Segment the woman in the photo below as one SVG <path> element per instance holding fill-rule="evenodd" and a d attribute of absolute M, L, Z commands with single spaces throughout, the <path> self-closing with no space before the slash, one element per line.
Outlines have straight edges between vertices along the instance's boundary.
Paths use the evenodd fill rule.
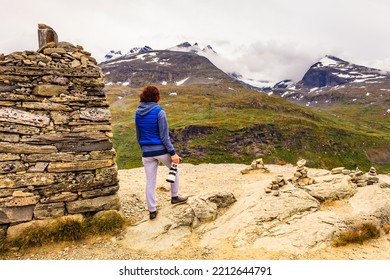
<path fill-rule="evenodd" d="M 156 186 L 157 170 L 159 162 L 170 168 L 172 163 L 178 164 L 181 160 L 181 156 L 177 155 L 169 137 L 169 130 L 166 115 L 163 109 L 157 104 L 161 98 L 159 90 L 153 86 L 146 86 L 140 95 L 140 103 L 136 111 L 135 118 L 137 140 L 142 150 L 142 161 L 145 169 L 146 177 L 146 198 L 150 219 L 155 219 L 157 215 L 156 200 L 156 195 L 155 190 Z M 187 202 L 188 197 L 178 197 L 179 185 L 179 176 L 177 170 L 175 180 L 171 185 L 171 203 L 174 204 Z"/>

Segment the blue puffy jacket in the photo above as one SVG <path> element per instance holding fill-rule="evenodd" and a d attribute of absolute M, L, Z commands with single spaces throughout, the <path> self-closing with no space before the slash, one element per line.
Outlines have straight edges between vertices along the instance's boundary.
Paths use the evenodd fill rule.
<path fill-rule="evenodd" d="M 165 113 L 163 109 L 155 102 L 141 102 L 137 109 L 135 116 L 136 130 L 137 138 L 138 142 L 141 147 L 143 157 L 149 157 L 156 156 L 168 153 L 171 155 L 175 155 L 175 150 L 170 140 L 169 133 L 168 125 Z"/>

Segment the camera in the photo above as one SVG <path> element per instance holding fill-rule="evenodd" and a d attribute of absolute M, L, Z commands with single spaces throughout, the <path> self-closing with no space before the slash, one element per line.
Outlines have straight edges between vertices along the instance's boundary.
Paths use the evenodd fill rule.
<path fill-rule="evenodd" d="M 170 168 L 168 176 L 167 175 L 166 181 L 170 183 L 174 183 L 176 178 L 176 176 L 178 165 L 174 163 L 172 163 Z"/>

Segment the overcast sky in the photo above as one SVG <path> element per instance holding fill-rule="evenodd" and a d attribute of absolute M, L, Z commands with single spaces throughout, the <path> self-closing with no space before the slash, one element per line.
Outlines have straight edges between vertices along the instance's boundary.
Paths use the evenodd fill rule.
<path fill-rule="evenodd" d="M 0 43 L 0 53 L 8 54 L 14 51 L 33 50 L 38 49 L 37 27 L 38 23 L 44 23 L 50 26 L 57 32 L 59 40 L 81 45 L 99 61 L 112 49 L 119 50 L 125 53 L 133 47 L 148 45 L 156 50 L 169 48 L 183 42 L 197 43 L 202 47 L 209 45 L 235 70 L 258 79 L 278 81 L 284 79 L 300 80 L 307 68 L 326 54 L 334 55 L 354 63 L 390 71 L 390 0 L 194 0 L 33 0 L 0 0 L 1 8 Z"/>

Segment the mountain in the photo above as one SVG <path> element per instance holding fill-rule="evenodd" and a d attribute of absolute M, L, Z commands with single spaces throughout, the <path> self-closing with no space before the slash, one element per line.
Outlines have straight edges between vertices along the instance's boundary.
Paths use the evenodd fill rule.
<path fill-rule="evenodd" d="M 283 89 L 290 88 L 296 84 L 291 80 L 287 79 L 285 80 L 283 80 L 277 83 L 273 86 L 273 89 Z"/>
<path fill-rule="evenodd" d="M 110 50 L 110 52 L 109 52 L 104 56 L 103 61 L 107 61 L 113 59 L 119 58 L 126 55 L 123 55 L 121 50 Z M 127 54 L 132 54 L 144 53 L 150 51 L 152 51 L 152 48 L 148 46 L 143 46 L 145 47 L 135 47 L 131 48 Z"/>
<path fill-rule="evenodd" d="M 104 56 L 104 60 L 108 60 L 116 58 L 122 56 L 122 54 L 120 50 L 112 50 Z"/>
<path fill-rule="evenodd" d="M 274 83 L 264 80 L 260 80 L 244 76 L 236 71 L 231 71 L 232 67 L 226 60 L 219 56 L 217 52 L 213 49 L 211 45 L 201 48 L 198 43 L 192 44 L 188 42 L 184 42 L 169 48 L 164 51 L 169 51 L 191 53 L 196 54 L 200 56 L 206 57 L 213 64 L 232 78 L 240 83 L 244 86 L 257 91 L 266 92 L 271 92 L 273 87 Z M 133 54 L 138 54 L 145 53 L 153 51 L 152 47 L 147 46 L 141 47 L 143 48 L 138 47 L 132 48 L 126 54 L 122 55 L 121 51 L 111 51 L 105 56 L 101 65 L 105 65 L 108 61 L 120 59 L 124 60 L 128 57 Z M 115 81 L 120 82 L 129 85 L 129 81 Z M 112 80 L 109 77 L 108 80 Z M 112 81 L 107 82 L 111 83 Z"/>
<path fill-rule="evenodd" d="M 383 84 L 387 76 L 380 71 L 369 70 L 377 77 L 369 76 L 367 81 L 359 83 L 357 79 L 343 81 L 342 85 L 335 85 L 333 77 L 329 85 L 324 85 L 316 90 L 305 82 L 306 78 L 294 85 L 292 81 L 286 80 L 274 85 L 271 95 L 252 90 L 216 67 L 209 59 L 194 52 L 169 50 L 156 50 L 143 53 L 128 54 L 99 64 L 105 75 L 107 96 L 112 114 L 113 134 L 113 142 L 118 155 L 117 163 L 120 168 L 130 168 L 139 166 L 140 151 L 134 135 L 134 112 L 139 101 L 138 94 L 144 85 L 151 84 L 159 86 L 163 99 L 163 106 L 169 116 L 171 138 L 181 155 L 190 163 L 237 163 L 250 162 L 255 158 L 262 157 L 268 163 L 295 163 L 301 157 L 306 158 L 311 167 L 331 168 L 342 166 L 353 169 L 357 167 L 364 169 L 374 166 L 379 170 L 390 170 L 390 129 L 389 125 L 390 114 L 384 115 L 389 108 L 382 104 L 362 105 L 356 108 L 357 102 L 345 107 L 344 102 L 356 97 L 356 89 L 364 90 L 364 97 L 369 98 L 371 94 L 367 95 L 367 87 L 377 86 L 381 89 L 388 89 Z M 334 68 L 341 70 L 341 61 L 332 60 L 336 62 L 327 63 L 323 62 L 314 64 L 305 76 L 314 78 L 311 72 L 318 73 L 318 77 L 337 75 Z M 325 100 L 331 99 L 333 107 L 319 110 L 304 106 L 313 98 L 319 98 L 321 94 Z M 349 67 L 350 71 L 357 77 L 368 75 L 365 68 Z M 381 92 L 386 96 L 384 90 L 371 91 L 373 96 Z M 358 68 L 362 74 L 356 74 Z"/>
<path fill-rule="evenodd" d="M 143 46 L 145 47 L 134 47 L 127 53 L 132 54 L 143 53 L 148 52 L 153 50 L 152 48 L 148 46 Z"/>
<path fill-rule="evenodd" d="M 218 55 L 210 45 L 202 48 L 196 43 L 192 45 L 188 42 L 184 42 L 166 50 L 175 52 L 190 53 L 205 57 L 215 66 L 216 66 L 223 72 L 246 87 L 260 92 L 264 92 L 270 95 L 275 94 L 302 106 L 326 107 L 344 104 L 390 104 L 389 92 L 390 84 L 390 76 L 389 72 L 354 64 L 331 55 L 327 55 L 312 65 L 304 75 L 301 81 L 295 83 L 290 80 L 284 80 L 277 83 L 276 84 L 266 80 L 260 80 L 244 76 L 237 71 L 231 71 L 232 67 L 228 65 L 224 59 Z M 206 81 L 198 76 L 192 80 L 183 81 L 192 74 L 189 68 L 185 71 L 187 76 L 181 75 L 170 70 L 167 78 L 162 73 L 163 71 L 161 67 L 157 70 L 159 78 L 154 74 L 148 75 L 155 77 L 146 79 L 148 81 L 164 84 L 172 84 L 186 82 L 191 83 L 200 80 Z M 121 55 L 121 51 L 112 51 L 106 55 L 106 60 L 101 64 L 107 66 L 106 69 L 111 68 L 107 62 L 118 61 L 121 59 L 121 64 L 132 55 L 137 54 L 147 53 L 152 51 L 151 47 L 145 46 L 142 48 L 133 48 L 125 55 Z M 108 83 L 122 83 L 126 85 L 136 86 L 140 84 L 133 80 L 140 80 L 137 73 L 135 79 L 130 79 L 134 82 L 128 81 L 122 76 L 118 79 L 107 77 Z M 145 67 L 150 71 L 154 71 L 149 67 Z M 148 60 L 148 63 L 153 63 L 153 60 Z M 113 71 L 106 71 L 112 75 Z M 166 54 L 162 54 L 166 60 Z M 162 66 L 162 60 L 158 61 Z M 175 78 L 170 75 L 174 73 Z M 178 68 L 183 66 L 176 65 Z"/>
<path fill-rule="evenodd" d="M 326 56 L 310 67 L 309 71 L 307 71 L 302 80 L 296 85 L 307 89 L 329 87 L 338 86 L 349 83 L 379 83 L 384 79 L 390 79 L 390 74 L 380 70 L 354 64 L 348 62 L 333 56 Z"/>
<path fill-rule="evenodd" d="M 239 82 L 246 87 L 258 91 L 271 91 L 273 85 L 270 81 L 258 80 L 252 78 L 246 77 L 236 71 L 231 71 L 232 66 L 228 66 L 228 68 L 225 68 L 227 64 L 225 60 L 218 55 L 210 45 L 208 45 L 204 48 L 201 48 L 196 42 L 193 46 L 189 42 L 185 42 L 170 48 L 167 50 L 186 52 L 192 52 L 197 54 L 201 56 L 205 56 L 207 58 L 215 65 L 230 76 L 230 77 Z"/>
<path fill-rule="evenodd" d="M 197 42 L 193 45 L 192 45 L 188 42 L 184 42 L 176 46 L 169 48 L 168 50 L 174 51 L 191 52 L 196 53 L 199 55 L 207 56 L 210 55 L 217 55 L 217 54 L 210 45 L 207 45 L 205 48 L 201 49 Z"/>
<path fill-rule="evenodd" d="M 209 44 L 206 48 L 202 48 L 196 43 L 192 45 L 188 42 L 185 42 L 168 49 L 159 54 L 164 56 L 167 60 L 167 54 L 171 51 L 176 55 L 180 53 L 196 54 L 199 56 L 205 57 L 214 65 L 210 68 L 215 68 L 215 65 L 221 65 L 220 70 L 246 87 L 257 91 L 264 92 L 270 95 L 274 94 L 282 97 L 287 100 L 302 106 L 327 107 L 332 106 L 360 104 L 377 104 L 379 105 L 390 104 L 390 73 L 377 69 L 367 67 L 351 63 L 334 56 L 327 55 L 312 65 L 304 75 L 302 79 L 296 83 L 290 80 L 284 80 L 274 84 L 268 81 L 252 79 L 244 76 L 237 72 L 231 72 L 223 68 L 222 60 Z M 158 71 L 158 79 L 154 74 L 148 73 L 155 78 L 148 78 L 147 81 L 164 84 L 198 83 L 201 80 L 206 83 L 210 82 L 199 76 L 195 77 L 187 81 L 186 78 L 191 76 L 192 71 L 188 67 L 184 67 L 180 64 L 174 64 L 174 68 L 183 68 L 186 75 L 170 70 L 168 74 L 162 74 L 165 70 L 161 66 Z M 124 56 L 114 56 L 109 62 L 122 58 L 121 64 L 132 54 L 151 52 L 146 45 L 143 49 L 137 47 Z M 140 83 L 123 80 L 123 76 L 119 79 L 113 79 L 108 76 L 108 82 L 116 83 L 120 82 L 126 85 L 132 84 L 136 86 Z M 161 60 L 157 57 L 146 62 L 153 64 L 157 59 L 162 66 Z M 382 108 L 381 111 L 385 110 L 386 114 L 390 113 L 389 108 Z M 154 71 L 149 64 L 148 71 Z M 190 60 L 199 59 L 193 56 Z M 106 71 L 112 75 L 113 71 Z M 138 74 L 134 74 L 136 81 Z M 107 69 L 111 67 L 106 63 Z M 209 79 L 215 74 L 210 74 Z"/>
<path fill-rule="evenodd" d="M 223 82 L 235 83 L 235 81 L 229 76 L 210 62 L 210 60 L 193 52 L 168 50 L 157 50 L 153 51 L 147 51 L 143 53 L 138 53 L 134 54 L 130 53 L 98 64 L 102 69 L 105 75 L 106 85 L 117 84 L 133 87 L 140 87 L 147 84 L 166 85 L 213 84 Z"/>
<path fill-rule="evenodd" d="M 327 106 L 336 106 L 342 104 L 376 104 L 381 105 L 386 104 L 390 105 L 390 73 L 381 70 L 354 64 L 333 56 L 327 55 L 311 66 L 300 81 L 295 84 L 291 83 L 284 87 L 277 83 L 272 89 L 272 93 L 277 94 L 292 102 L 302 105 L 320 107 Z"/>
<path fill-rule="evenodd" d="M 217 55 L 217 54 L 209 44 L 205 48 L 201 49 L 198 44 L 199 43 L 194 43 L 196 44 L 192 45 L 188 42 L 184 42 L 182 43 L 177 45 L 173 47 L 166 49 L 171 51 L 190 52 L 195 53 L 202 56 Z M 112 50 L 104 56 L 103 62 L 107 60 L 118 58 L 122 56 L 134 54 L 144 53 L 149 52 L 153 50 L 152 48 L 146 45 L 143 47 L 134 47 L 129 50 L 126 54 L 122 55 L 122 52 L 119 50 Z"/>

